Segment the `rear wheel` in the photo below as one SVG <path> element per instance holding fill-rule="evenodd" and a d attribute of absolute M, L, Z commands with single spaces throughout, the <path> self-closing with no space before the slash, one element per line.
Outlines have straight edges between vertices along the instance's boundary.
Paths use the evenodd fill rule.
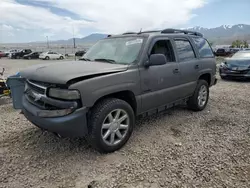
<path fill-rule="evenodd" d="M 89 132 L 88 139 L 90 143 L 94 148 L 100 152 L 104 152 L 105 153 L 109 152 L 113 152 L 119 149 L 124 146 L 130 137 L 132 133 L 134 125 L 135 119 L 133 110 L 128 103 L 124 101 L 119 99 L 112 98 L 110 99 L 106 99 L 97 104 L 93 109 L 90 116 L 89 123 Z"/>
<path fill-rule="evenodd" d="M 203 80 L 199 80 L 194 93 L 192 97 L 189 99 L 188 104 L 187 102 L 189 108 L 195 111 L 201 111 L 206 107 L 209 97 L 209 87 L 207 81 Z"/>

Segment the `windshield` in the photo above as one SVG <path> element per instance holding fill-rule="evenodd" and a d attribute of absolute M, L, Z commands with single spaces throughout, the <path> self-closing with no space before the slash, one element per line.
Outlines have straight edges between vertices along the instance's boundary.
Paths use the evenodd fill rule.
<path fill-rule="evenodd" d="M 98 42 L 83 55 L 82 58 L 83 60 L 98 61 L 121 64 L 129 64 L 135 61 L 140 51 L 143 42 L 143 38 L 137 37 L 123 37 L 121 38 L 115 38 L 105 39 Z"/>
<path fill-rule="evenodd" d="M 232 58 L 245 58 L 243 59 L 247 58 L 250 59 L 250 52 L 246 51 L 242 51 L 244 52 L 238 52 L 233 55 Z"/>

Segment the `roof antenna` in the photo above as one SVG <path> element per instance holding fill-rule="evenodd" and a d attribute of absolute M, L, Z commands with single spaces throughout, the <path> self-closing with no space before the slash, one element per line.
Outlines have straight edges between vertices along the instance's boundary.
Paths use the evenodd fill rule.
<path fill-rule="evenodd" d="M 141 28 L 138 34 L 141 34 L 142 30 L 142 28 Z"/>

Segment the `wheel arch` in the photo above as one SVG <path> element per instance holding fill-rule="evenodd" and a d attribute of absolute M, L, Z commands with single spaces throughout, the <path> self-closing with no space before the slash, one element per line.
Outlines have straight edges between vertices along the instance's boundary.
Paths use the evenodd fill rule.
<path fill-rule="evenodd" d="M 132 108 L 135 114 L 137 114 L 137 101 L 135 95 L 132 91 L 128 90 L 124 90 L 116 92 L 108 94 L 107 94 L 99 98 L 95 101 L 93 106 L 94 106 L 101 101 L 108 98 L 115 98 L 123 100 L 127 102 Z"/>
<path fill-rule="evenodd" d="M 204 80 L 208 83 L 209 87 L 211 84 L 212 77 L 210 73 L 204 73 L 199 76 L 199 80 Z"/>

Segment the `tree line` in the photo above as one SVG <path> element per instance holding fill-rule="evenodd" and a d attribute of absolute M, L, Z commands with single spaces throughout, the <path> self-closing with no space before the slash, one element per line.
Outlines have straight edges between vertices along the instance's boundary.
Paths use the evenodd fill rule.
<path fill-rule="evenodd" d="M 235 40 L 234 42 L 233 40 L 231 47 L 234 48 L 249 48 L 249 45 L 247 41 L 246 40 L 240 41 L 242 40 Z"/>

